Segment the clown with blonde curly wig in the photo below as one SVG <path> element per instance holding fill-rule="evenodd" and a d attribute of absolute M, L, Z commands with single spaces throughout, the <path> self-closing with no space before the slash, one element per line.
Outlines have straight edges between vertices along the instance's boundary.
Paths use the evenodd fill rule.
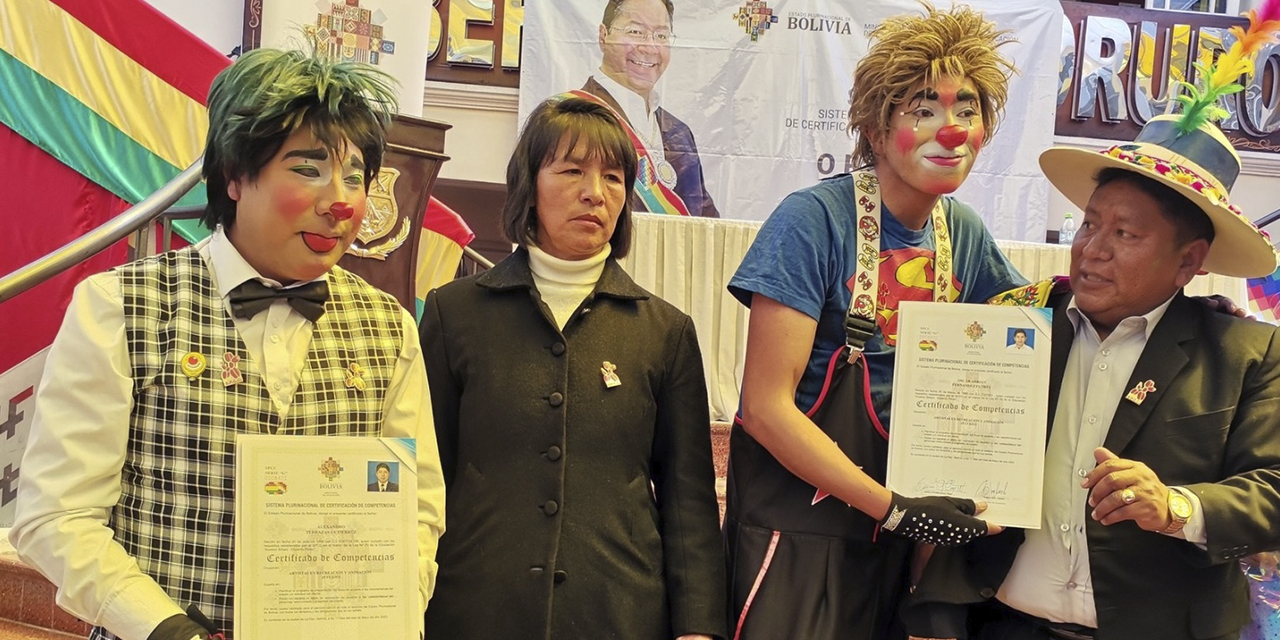
<path fill-rule="evenodd" d="M 900 107 L 919 84 L 931 85 L 947 78 L 969 79 L 975 86 L 982 127 L 988 140 L 995 131 L 1007 99 L 1009 77 L 1015 70 L 1011 61 L 999 52 L 998 47 L 1012 41 L 1000 39 L 1009 32 L 1000 30 L 976 10 L 961 6 L 950 12 L 941 12 L 926 3 L 924 16 L 899 16 L 887 19 L 870 34 L 876 43 L 860 62 L 855 72 L 853 94 L 848 116 L 848 131 L 860 135 L 855 150 L 855 160 L 864 165 L 876 165 L 872 140 L 888 132 L 895 107 Z"/>
<path fill-rule="evenodd" d="M 924 2 L 920 14 L 888 18 L 872 32 L 873 46 L 856 67 L 848 127 L 857 137 L 855 156 L 863 168 L 853 175 L 834 176 L 788 196 L 768 218 L 728 287 L 751 310 L 739 417 L 731 441 L 725 533 L 730 560 L 732 619 L 737 639 L 800 637 L 819 640 L 898 638 L 898 608 L 909 589 L 909 571 L 914 543 L 960 545 L 998 530 L 974 516 L 984 507 L 970 500 L 933 496 L 905 497 L 883 487 L 899 310 L 901 301 L 983 302 L 1027 283 L 1002 254 L 974 210 L 949 195 L 965 181 L 979 152 L 996 128 L 1007 98 L 1013 63 L 997 51 L 1007 34 L 970 7 L 941 11 Z"/>

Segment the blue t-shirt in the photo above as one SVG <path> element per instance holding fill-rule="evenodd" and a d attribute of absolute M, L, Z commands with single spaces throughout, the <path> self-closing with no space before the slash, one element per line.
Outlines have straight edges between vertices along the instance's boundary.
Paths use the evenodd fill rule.
<path fill-rule="evenodd" d="M 727 288 L 741 302 L 749 307 L 752 295 L 758 293 L 818 320 L 814 345 L 796 394 L 796 404 L 803 412 L 812 407 L 821 388 L 831 356 L 846 342 L 843 326 L 852 291 L 850 284 L 855 275 L 857 237 L 853 180 L 849 174 L 841 174 L 789 195 L 768 218 Z M 919 232 L 905 228 L 886 208 L 882 208 L 877 331 L 864 350 L 871 380 L 872 398 L 879 418 L 887 428 L 900 301 L 933 300 L 934 237 L 932 219 Z M 953 251 L 953 280 L 950 295 L 952 302 L 985 302 L 996 294 L 1028 284 L 999 249 L 975 211 L 952 197 L 944 198 Z"/>

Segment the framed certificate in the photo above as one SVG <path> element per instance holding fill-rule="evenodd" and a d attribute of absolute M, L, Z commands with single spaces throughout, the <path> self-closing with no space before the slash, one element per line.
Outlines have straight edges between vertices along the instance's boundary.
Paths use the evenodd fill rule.
<path fill-rule="evenodd" d="M 935 495 L 970 498 L 988 503 L 982 519 L 1005 526 L 1039 529 L 1041 520 L 1052 327 L 1051 309 L 987 305 L 902 302 L 900 310 L 886 486 L 908 497 Z"/>
<path fill-rule="evenodd" d="M 244 435 L 237 438 L 235 558 L 235 636 L 239 638 L 306 639 L 319 637 L 376 638 L 383 640 L 417 640 L 420 624 L 416 527 L 417 481 L 413 439 L 353 437 Z"/>

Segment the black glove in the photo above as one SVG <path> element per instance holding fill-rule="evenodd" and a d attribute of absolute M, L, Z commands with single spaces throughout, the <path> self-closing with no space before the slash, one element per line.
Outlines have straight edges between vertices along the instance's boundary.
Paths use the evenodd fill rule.
<path fill-rule="evenodd" d="M 148 640 L 191 640 L 195 638 L 206 639 L 209 633 L 205 628 L 184 614 L 177 614 L 166 619 L 148 636 Z"/>
<path fill-rule="evenodd" d="M 911 499 L 893 492 L 890 508 L 880 526 L 885 530 L 918 542 L 947 547 L 963 545 L 987 534 L 988 528 L 985 522 L 972 516 L 976 510 L 975 502 L 970 499 L 932 496 Z"/>

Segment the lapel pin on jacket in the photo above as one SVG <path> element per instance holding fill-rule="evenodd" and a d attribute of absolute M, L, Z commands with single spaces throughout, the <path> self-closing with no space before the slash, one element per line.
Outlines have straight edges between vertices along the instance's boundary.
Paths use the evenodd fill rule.
<path fill-rule="evenodd" d="M 238 367 L 241 358 L 229 351 L 224 353 L 222 369 L 222 380 L 225 387 L 230 387 L 243 382 L 243 376 Z"/>
<path fill-rule="evenodd" d="M 604 383 L 607 388 L 612 388 L 622 385 L 621 381 L 616 372 L 617 366 L 607 360 L 602 363 L 601 371 Z"/>
<path fill-rule="evenodd" d="M 1152 380 L 1148 380 L 1144 382 L 1140 382 L 1126 394 L 1125 399 L 1137 405 L 1141 405 L 1146 398 L 1148 394 L 1153 393 L 1157 390 Z"/>

